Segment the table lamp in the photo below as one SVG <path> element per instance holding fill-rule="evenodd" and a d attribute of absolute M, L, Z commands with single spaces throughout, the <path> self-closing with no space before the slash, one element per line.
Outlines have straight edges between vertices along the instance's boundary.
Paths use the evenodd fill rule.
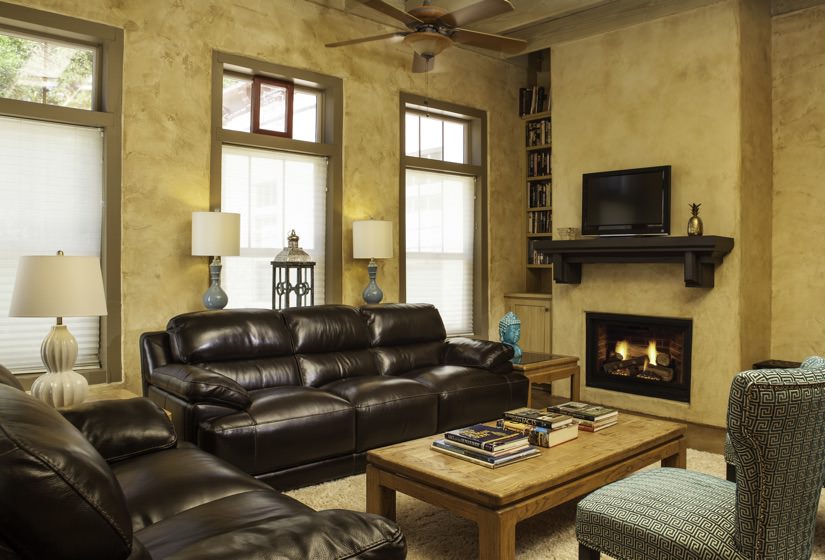
<path fill-rule="evenodd" d="M 369 282 L 363 293 L 363 298 L 366 303 L 373 304 L 379 303 L 383 297 L 383 293 L 376 283 L 377 264 L 374 259 L 381 258 L 393 258 L 392 239 L 392 222 L 380 220 L 361 220 L 353 222 L 353 259 L 366 258 L 370 259 L 368 266 Z"/>
<path fill-rule="evenodd" d="M 220 277 L 222 265 L 220 256 L 236 256 L 240 254 L 240 214 L 215 211 L 216 212 L 192 212 L 192 256 L 209 256 L 213 257 L 209 267 L 211 283 L 209 287 L 203 296 L 203 305 L 209 309 L 222 309 L 228 304 L 228 297 L 225 291 L 220 287 Z"/>
<path fill-rule="evenodd" d="M 56 256 L 20 256 L 9 312 L 10 317 L 56 317 L 56 323 L 41 344 L 41 357 L 48 371 L 36 379 L 31 388 L 32 395 L 54 407 L 70 406 L 84 401 L 89 386 L 86 378 L 73 370 L 78 351 L 77 341 L 63 322 L 63 317 L 102 316 L 107 314 L 107 310 L 99 259 L 95 257 L 81 256 L 64 256 L 61 250 Z"/>

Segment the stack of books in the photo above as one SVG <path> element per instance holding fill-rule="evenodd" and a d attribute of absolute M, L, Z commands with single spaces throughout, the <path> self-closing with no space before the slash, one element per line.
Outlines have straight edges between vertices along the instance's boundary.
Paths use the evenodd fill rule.
<path fill-rule="evenodd" d="M 503 419 L 496 422 L 499 426 L 526 434 L 530 443 L 542 447 L 551 447 L 575 439 L 578 435 L 578 430 L 573 418 L 568 415 L 530 408 L 520 408 L 504 412 Z"/>
<path fill-rule="evenodd" d="M 540 454 L 538 448 L 530 444 L 527 436 L 520 432 L 483 424 L 477 424 L 467 427 L 446 432 L 443 438 L 435 440 L 432 444 L 432 448 L 436 451 L 490 468 L 494 468 L 526 459 Z"/>
<path fill-rule="evenodd" d="M 616 409 L 585 403 L 571 401 L 563 404 L 547 407 L 548 412 L 567 415 L 573 417 L 578 424 L 578 429 L 583 431 L 594 432 L 607 428 L 616 424 L 618 420 L 618 412 Z"/>

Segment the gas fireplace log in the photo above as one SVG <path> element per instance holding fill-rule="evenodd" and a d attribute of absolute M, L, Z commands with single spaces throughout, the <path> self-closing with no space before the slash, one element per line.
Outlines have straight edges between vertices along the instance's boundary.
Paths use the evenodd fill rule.
<path fill-rule="evenodd" d="M 604 362 L 603 367 L 607 373 L 612 373 L 617 370 L 630 368 L 631 369 L 639 368 L 643 367 L 646 358 L 642 356 L 637 357 L 624 360 Z"/>
<path fill-rule="evenodd" d="M 647 373 L 653 374 L 660 378 L 662 381 L 669 382 L 673 380 L 674 374 L 671 368 L 664 367 L 656 365 L 648 365 L 646 372 Z"/>

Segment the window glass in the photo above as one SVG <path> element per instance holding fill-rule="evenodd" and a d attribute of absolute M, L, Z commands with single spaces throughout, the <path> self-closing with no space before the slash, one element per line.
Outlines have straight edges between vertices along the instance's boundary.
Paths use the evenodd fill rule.
<path fill-rule="evenodd" d="M 456 163 L 466 163 L 466 139 L 467 127 L 466 123 L 445 120 L 443 123 L 443 137 L 444 141 L 443 160 Z"/>
<path fill-rule="evenodd" d="M 420 152 L 419 157 L 438 160 L 443 160 L 443 145 L 442 126 L 444 121 L 430 117 L 422 116 L 420 119 Z"/>
<path fill-rule="evenodd" d="M 296 89 L 294 93 L 293 128 L 293 139 L 311 142 L 319 142 L 318 133 L 319 118 L 320 94 L 314 91 Z"/>
<path fill-rule="evenodd" d="M 3 242 L 0 246 L 0 353 L 3 365 L 16 372 L 45 371 L 40 355 L 41 342 L 55 322 L 55 318 L 9 318 L 8 313 L 19 257 L 25 255 L 51 255 L 62 249 L 66 255 L 101 256 L 103 208 L 103 137 L 101 129 L 16 118 L 0 117 L 0 206 L 0 229 Z M 100 319 L 96 317 L 63 319 L 78 342 L 78 355 L 75 368 L 100 367 Z"/>
<path fill-rule="evenodd" d="M 290 89 L 281 85 L 265 82 L 261 82 L 260 87 L 260 106 L 259 129 L 281 133 L 288 133 L 287 112 L 289 109 L 289 99 Z"/>
<path fill-rule="evenodd" d="M 419 131 L 420 123 L 420 116 L 414 113 L 408 112 L 405 115 L 405 152 L 406 156 L 419 157 L 420 152 Z"/>
<path fill-rule="evenodd" d="M 406 232 L 406 301 L 431 303 L 439 309 L 448 334 L 473 334 L 473 297 L 474 203 L 475 178 L 466 176 L 407 169 L 405 186 L 406 210 L 405 222 Z"/>
<path fill-rule="evenodd" d="M 408 111 L 405 115 L 405 155 L 415 157 L 458 163 L 467 163 L 467 145 L 468 121 L 442 118 L 434 115 Z"/>
<path fill-rule="evenodd" d="M 222 125 L 223 129 L 247 132 L 251 132 L 251 111 L 252 79 L 224 73 L 223 82 Z"/>
<path fill-rule="evenodd" d="M 326 201 L 327 161 L 324 157 L 300 155 L 284 152 L 223 145 L 222 165 L 221 211 L 241 213 L 241 251 L 240 257 L 223 257 L 222 286 L 229 296 L 229 306 L 236 308 L 272 308 L 272 260 L 287 244 L 287 236 L 293 228 L 299 236 L 299 245 L 315 260 L 315 304 L 324 303 Z"/>
<path fill-rule="evenodd" d="M 3 29 L 0 33 L 0 96 L 11 99 L 90 110 L 94 109 L 95 61 L 97 51 L 94 47 L 12 33 Z"/>

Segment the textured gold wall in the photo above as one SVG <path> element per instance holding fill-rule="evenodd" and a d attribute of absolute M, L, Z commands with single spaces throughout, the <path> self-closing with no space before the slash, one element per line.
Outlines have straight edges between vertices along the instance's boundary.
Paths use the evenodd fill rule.
<path fill-rule="evenodd" d="M 517 89 L 523 85 L 525 70 L 491 57 L 455 47 L 438 56 L 436 72 L 426 76 L 410 73 L 411 51 L 402 44 L 381 42 L 328 50 L 323 43 L 388 31 L 386 26 L 303 0 L 28 0 L 25 5 L 125 28 L 124 111 L 122 279 L 123 283 L 123 368 L 129 387 L 139 389 L 138 337 L 143 331 L 161 329 L 172 315 L 201 308 L 200 297 L 207 284 L 207 259 L 190 257 L 191 211 L 208 209 L 210 145 L 210 67 L 213 49 L 340 77 L 344 82 L 344 164 L 343 219 L 344 303 L 357 304 L 366 281 L 366 262 L 351 259 L 351 221 L 371 216 L 395 221 L 397 238 L 399 167 L 399 92 L 406 91 L 488 111 L 489 134 L 490 258 L 490 325 L 504 312 L 501 294 L 519 289 L 524 275 L 518 266 L 521 244 L 520 120 L 517 115 Z M 398 258 L 381 263 L 380 282 L 388 302 L 398 299 Z"/>
<path fill-rule="evenodd" d="M 775 18 L 773 24 L 773 118 L 774 168 L 773 221 L 773 259 L 772 356 L 778 359 L 801 360 L 812 354 L 825 354 L 825 208 L 825 71 L 825 5 Z"/>
<path fill-rule="evenodd" d="M 740 134 L 740 63 L 737 1 L 726 2 L 560 46 L 552 52 L 554 175 L 554 218 L 557 226 L 580 226 L 581 173 L 668 164 L 672 166 L 672 235 L 684 235 L 692 201 L 700 203 L 706 235 L 733 236 L 738 244 L 741 229 L 740 202 L 741 145 Z M 686 404 L 584 388 L 582 398 L 648 413 L 724 426 L 729 382 L 742 364 L 740 356 L 740 252 L 737 247 L 716 270 L 714 289 L 685 288 L 682 267 L 674 264 L 611 264 L 583 265 L 581 285 L 554 285 L 554 352 L 585 356 L 585 311 L 639 314 L 693 319 L 692 403 Z"/>

